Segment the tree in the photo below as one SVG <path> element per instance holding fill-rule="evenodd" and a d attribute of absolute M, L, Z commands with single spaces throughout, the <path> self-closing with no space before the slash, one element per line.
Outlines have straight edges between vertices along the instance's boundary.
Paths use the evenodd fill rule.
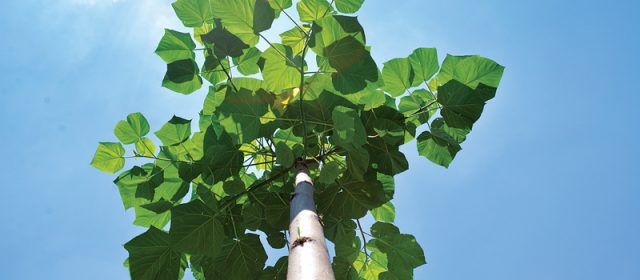
<path fill-rule="evenodd" d="M 407 160 L 399 147 L 416 139 L 418 153 L 440 166 L 448 167 L 483 111 L 486 102 L 494 97 L 504 68 L 491 60 L 477 56 L 446 56 L 441 66 L 435 49 L 419 48 L 408 56 L 387 61 L 380 71 L 370 52 L 363 28 L 353 15 L 365 0 L 301 0 L 295 5 L 300 21 L 290 15 L 294 5 L 291 0 L 177 0 L 172 6 L 185 27 L 193 28 L 193 34 L 166 29 L 155 53 L 168 64 L 162 86 L 187 96 L 201 88 L 205 80 L 211 84 L 198 120 L 199 131 L 192 133 L 192 121 L 175 116 L 154 133 L 161 143 L 156 143 L 148 137 L 150 126 L 142 113 L 133 113 L 116 125 L 115 134 L 119 142 L 100 142 L 91 164 L 102 171 L 115 173 L 124 168 L 126 159 L 146 160 L 146 163 L 121 172 L 115 180 L 125 208 L 135 210 L 135 224 L 149 229 L 124 245 L 129 254 L 127 262 L 132 279 L 180 279 L 188 266 L 197 279 L 285 279 L 300 279 L 301 274 L 341 279 L 411 279 L 415 268 L 426 263 L 423 251 L 412 235 L 402 233 L 394 224 L 394 176 L 408 169 Z M 265 267 L 267 255 L 258 234 L 263 233 L 272 248 L 289 247 L 290 256 L 279 259 L 274 266 Z M 280 35 L 281 43 L 273 43 L 262 34 L 280 17 L 293 22 L 292 28 Z M 369 212 L 376 221 L 368 231 L 360 222 Z M 325 238 L 334 245 L 335 254 L 330 265 Z M 262 51 L 256 46 L 262 41 L 270 47 Z M 132 146 L 132 156 L 128 156 L 123 144 Z"/>

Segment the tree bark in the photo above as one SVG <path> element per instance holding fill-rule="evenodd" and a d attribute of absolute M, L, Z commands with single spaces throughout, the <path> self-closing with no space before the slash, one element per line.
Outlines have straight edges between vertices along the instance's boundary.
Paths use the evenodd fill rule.
<path fill-rule="evenodd" d="M 314 200 L 314 190 L 313 183 L 309 175 L 308 170 L 303 163 L 299 163 L 296 167 L 295 192 L 291 201 L 290 222 L 289 232 L 290 236 L 290 249 L 288 261 L 288 280 L 331 280 L 335 279 L 328 253 L 322 226 L 316 211 Z"/>

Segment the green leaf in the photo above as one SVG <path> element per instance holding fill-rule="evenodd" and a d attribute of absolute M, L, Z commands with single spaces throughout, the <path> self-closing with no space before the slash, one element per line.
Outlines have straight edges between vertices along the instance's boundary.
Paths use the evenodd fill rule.
<path fill-rule="evenodd" d="M 203 174 L 203 176 L 210 179 L 214 182 L 221 182 L 239 173 L 243 166 L 244 155 L 237 147 L 224 144 L 216 144 L 207 148 L 205 155 L 200 164 L 206 168 L 207 173 Z"/>
<path fill-rule="evenodd" d="M 154 197 L 154 189 L 162 183 L 163 179 L 162 169 L 159 168 L 152 164 L 146 164 L 141 167 L 136 166 L 131 169 L 120 174 L 114 182 L 117 186 L 125 209 L 150 203 Z"/>
<path fill-rule="evenodd" d="M 306 40 L 307 36 L 299 27 L 295 27 L 279 35 L 282 40 L 282 44 L 291 48 L 293 53 L 293 54 L 297 55 L 302 53 Z M 305 32 L 309 32 L 308 28 Z"/>
<path fill-rule="evenodd" d="M 364 149 L 354 149 L 349 151 L 348 151 L 346 156 L 347 168 L 348 172 L 354 179 L 363 181 L 363 177 L 369 166 L 370 161 L 370 157 L 368 152 Z"/>
<path fill-rule="evenodd" d="M 494 97 L 496 89 L 480 84 L 475 90 L 455 80 L 451 80 L 444 85 L 439 87 L 438 101 L 442 106 L 441 114 L 448 126 L 456 128 L 467 129 L 471 129 L 473 125 L 480 117 L 484 108 L 486 101 Z"/>
<path fill-rule="evenodd" d="M 287 46 L 278 44 L 275 44 L 263 53 L 263 57 L 265 61 L 262 71 L 262 75 L 264 79 L 266 89 L 272 91 L 279 91 L 291 88 L 299 87 L 300 83 L 300 64 L 294 64 L 294 59 L 291 48 Z"/>
<path fill-rule="evenodd" d="M 384 90 L 389 93 L 394 97 L 399 96 L 407 92 L 410 87 L 412 86 L 414 78 L 414 71 L 408 58 L 397 58 L 389 61 L 385 63 L 382 71 L 382 75 L 384 82 Z"/>
<path fill-rule="evenodd" d="M 275 116 L 270 108 L 270 104 L 273 104 L 275 96 L 263 90 L 259 90 L 255 92 L 242 88 L 238 92 L 231 91 L 226 94 L 225 99 L 217 110 L 219 123 L 229 135 L 233 138 L 235 142 L 240 144 L 249 143 L 259 137 L 265 137 L 271 135 L 275 130 L 274 121 L 275 123 Z"/>
<path fill-rule="evenodd" d="M 114 133 L 123 144 L 131 144 L 136 142 L 148 133 L 150 129 L 150 127 L 145 117 L 140 113 L 132 113 L 127 116 L 127 121 L 121 121 L 115 126 Z"/>
<path fill-rule="evenodd" d="M 222 58 L 226 60 L 226 56 L 234 57 L 238 57 L 242 55 L 244 50 L 250 47 L 238 37 L 230 32 L 222 26 L 218 26 L 210 32 L 206 34 L 201 36 L 203 42 L 208 45 L 213 45 L 213 49 L 215 54 L 218 58 Z"/>
<path fill-rule="evenodd" d="M 427 131 L 423 132 L 417 139 L 418 153 L 433 162 L 444 167 L 448 167 L 457 154 L 461 149 L 460 145 L 465 139 L 465 137 L 469 130 L 456 129 L 448 128 L 441 118 L 434 120 L 431 126 L 431 132 Z"/>
<path fill-rule="evenodd" d="M 341 174 L 340 165 L 336 162 L 334 160 L 323 165 L 318 181 L 323 184 L 332 184 L 338 177 Z"/>
<path fill-rule="evenodd" d="M 415 72 L 415 80 L 412 86 L 416 86 L 421 83 L 429 81 L 433 75 L 437 73 L 440 68 L 438 61 L 437 54 L 437 50 L 434 48 L 418 48 L 409 56 L 409 60 L 413 69 Z"/>
<path fill-rule="evenodd" d="M 266 268 L 265 269 L 260 276 L 259 280 L 282 280 L 286 279 L 287 275 L 288 267 L 288 258 L 287 256 L 283 256 L 278 260 L 274 266 L 270 266 Z"/>
<path fill-rule="evenodd" d="M 327 58 L 331 67 L 338 71 L 332 74 L 333 84 L 336 89 L 345 94 L 355 93 L 363 89 L 367 86 L 367 81 L 375 83 L 378 79 L 378 70 L 376 65 L 368 50 L 367 51 L 362 43 L 352 36 L 348 36 L 336 41 L 324 49 L 323 56 Z"/>
<path fill-rule="evenodd" d="M 399 151 L 399 147 L 388 145 L 381 139 L 377 138 L 370 139 L 369 144 L 367 144 L 367 148 L 371 157 L 371 162 L 376 164 L 378 172 L 389 175 L 396 175 L 408 169 L 408 163 L 403 153 Z"/>
<path fill-rule="evenodd" d="M 169 236 L 174 247 L 184 253 L 211 256 L 218 254 L 226 237 L 223 230 L 223 226 L 218 217 L 217 213 L 217 209 L 212 209 L 199 200 L 195 200 L 186 204 L 179 205 L 171 209 L 172 221 Z"/>
<path fill-rule="evenodd" d="M 136 219 L 134 221 L 134 225 L 145 227 L 151 227 L 162 228 L 168 223 L 171 218 L 170 211 L 169 211 L 173 205 L 170 201 L 162 200 L 160 201 L 138 207 L 135 208 Z"/>
<path fill-rule="evenodd" d="M 275 16 L 275 10 L 264 0 L 210 0 L 214 17 L 218 18 L 222 21 L 222 25 L 230 32 L 241 39 L 242 41 L 250 46 L 254 46 L 259 42 L 259 37 L 257 34 L 270 28 Z"/>
<path fill-rule="evenodd" d="M 156 151 L 156 147 L 154 143 L 149 138 L 143 137 L 145 138 L 142 138 L 136 142 L 135 147 L 137 154 L 142 155 L 140 156 L 152 157 L 154 156 Z"/>
<path fill-rule="evenodd" d="M 187 120 L 176 116 L 172 116 L 174 117 L 159 130 L 154 134 L 162 141 L 163 145 L 168 146 L 179 144 L 183 142 L 189 138 L 191 134 L 191 120 Z"/>
<path fill-rule="evenodd" d="M 371 213 L 376 221 L 386 222 L 391 223 L 393 223 L 395 218 L 395 207 L 390 201 L 377 208 L 371 210 Z"/>
<path fill-rule="evenodd" d="M 423 250 L 412 235 L 404 234 L 400 234 L 398 228 L 391 224 L 376 222 L 371 228 L 371 235 L 376 238 L 371 241 L 382 253 L 386 254 L 388 261 L 388 274 L 404 275 L 406 280 L 406 275 L 412 275 L 412 270 L 426 263 Z"/>
<path fill-rule="evenodd" d="M 273 9 L 277 11 L 281 11 L 290 8 L 292 5 L 292 0 L 268 0 L 269 3 Z"/>
<path fill-rule="evenodd" d="M 173 9 L 180 20 L 181 20 L 185 27 L 198 27 L 202 26 L 206 22 L 212 23 L 213 17 L 210 9 L 210 5 L 209 0 L 178 0 L 172 4 Z"/>
<path fill-rule="evenodd" d="M 262 52 L 257 48 L 253 47 L 248 49 L 238 58 L 234 58 L 234 62 L 237 66 L 237 70 L 244 75 L 251 75 L 259 73 L 260 70 L 258 66 L 258 62 L 262 56 Z"/>
<path fill-rule="evenodd" d="M 340 106 L 334 108 L 332 114 L 332 118 L 334 125 L 334 132 L 330 139 L 333 143 L 342 147 L 348 150 L 358 149 L 368 142 L 364 127 L 357 112 L 353 109 Z"/>
<path fill-rule="evenodd" d="M 329 2 L 325 0 L 301 0 L 297 5 L 298 13 L 301 21 L 310 23 L 331 14 L 333 10 Z"/>
<path fill-rule="evenodd" d="M 258 235 L 249 233 L 241 236 L 237 239 L 229 240 L 220 251 L 217 257 L 213 260 L 209 266 L 205 267 L 205 275 L 207 279 L 223 279 L 236 280 L 257 279 L 262 271 L 264 267 L 267 257 Z"/>
<path fill-rule="evenodd" d="M 445 84 L 451 80 L 456 80 L 469 87 L 475 89 L 479 84 L 483 84 L 489 87 L 498 88 L 502 75 L 504 71 L 504 67 L 489 59 L 478 56 L 454 56 L 448 55 L 443 62 L 441 70 L 437 77 L 440 84 Z"/>
<path fill-rule="evenodd" d="M 196 46 L 191 37 L 191 34 L 187 33 L 184 33 L 168 29 L 165 29 L 164 35 L 160 41 L 155 51 L 155 53 L 167 63 L 170 63 L 179 60 L 191 59 L 195 59 L 195 55 L 194 50 Z"/>
<path fill-rule="evenodd" d="M 285 247 L 287 243 L 284 233 L 280 232 L 273 232 L 275 233 L 271 233 L 267 236 L 267 240 L 270 246 L 276 249 L 280 249 Z"/>
<path fill-rule="evenodd" d="M 227 59 L 220 59 L 208 50 L 205 54 L 205 61 L 202 67 L 202 71 L 201 73 L 202 77 L 209 81 L 212 85 L 216 85 L 224 81 L 228 78 L 224 71 L 230 69 L 229 64 Z"/>
<path fill-rule="evenodd" d="M 134 238 L 123 246 L 129 253 L 129 265 L 130 275 L 132 279 L 141 280 L 149 279 L 150 280 L 173 280 L 178 279 L 182 269 L 180 264 L 182 255 L 171 246 L 168 234 L 152 226 L 148 231 Z"/>
<path fill-rule="evenodd" d="M 203 107 L 203 114 L 209 116 L 214 114 L 219 106 L 223 103 L 225 98 L 227 89 L 226 87 L 222 87 L 218 89 L 214 88 L 215 87 L 210 87 L 209 91 L 205 99 Z"/>
<path fill-rule="evenodd" d="M 120 170 L 124 167 L 125 161 L 124 157 L 125 151 L 121 143 L 104 142 L 100 142 L 92 160 L 91 165 L 100 170 L 112 174 Z"/>
<path fill-rule="evenodd" d="M 342 13 L 354 13 L 358 11 L 361 7 L 364 2 L 364 0 L 336 0 L 335 2 L 337 10 Z"/>
<path fill-rule="evenodd" d="M 346 219 L 356 219 L 365 216 L 368 210 L 376 208 L 385 203 L 385 196 L 382 185 L 370 172 L 365 175 L 365 182 L 351 178 L 342 178 L 339 185 L 343 191 L 333 188 L 328 189 L 326 196 L 320 199 L 321 204 L 329 205 L 325 216 L 340 217 Z"/>
<path fill-rule="evenodd" d="M 278 164 L 285 167 L 289 167 L 293 165 L 294 161 L 294 155 L 291 149 L 283 142 L 278 142 L 276 145 L 276 160 Z"/>
<path fill-rule="evenodd" d="M 168 64 L 166 73 L 162 83 L 162 86 L 178 93 L 185 94 L 190 94 L 199 89 L 202 85 L 202 79 L 199 75 L 199 69 L 197 63 L 191 59 L 184 60 L 178 60 Z"/>
<path fill-rule="evenodd" d="M 349 36 L 353 37 L 364 45 L 366 44 L 365 35 L 363 28 L 358 21 L 357 17 L 353 17 L 340 15 L 331 15 L 315 22 L 312 29 L 309 45 L 316 54 L 321 55 L 323 54 L 325 48 L 339 40 L 343 39 Z"/>

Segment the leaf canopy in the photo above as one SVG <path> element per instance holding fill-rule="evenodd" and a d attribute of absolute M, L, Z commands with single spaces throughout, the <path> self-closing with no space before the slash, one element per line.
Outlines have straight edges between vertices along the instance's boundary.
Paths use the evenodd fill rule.
<path fill-rule="evenodd" d="M 333 268 L 337 279 L 413 279 L 413 270 L 426 262 L 423 250 L 412 235 L 403 233 L 393 224 L 397 212 L 392 201 L 396 190 L 394 177 L 409 168 L 403 145 L 415 140 L 418 153 L 439 166 L 450 167 L 488 103 L 495 95 L 505 68 L 492 60 L 478 56 L 447 56 L 441 66 L 434 48 L 418 48 L 406 56 L 390 59 L 379 69 L 358 18 L 351 15 L 360 9 L 365 0 L 177 0 L 171 5 L 188 32 L 166 29 L 155 52 L 168 66 L 161 86 L 184 95 L 198 92 L 206 82 L 207 92 L 191 95 L 204 98 L 196 128 L 192 129 L 191 120 L 174 116 L 151 136 L 149 122 L 141 113 L 134 113 L 116 124 L 114 133 L 119 142 L 100 142 L 90 164 L 98 169 L 113 174 L 125 168 L 114 181 L 125 209 L 134 209 L 134 224 L 149 229 L 124 245 L 129 254 L 128 265 L 132 279 L 181 279 L 187 266 L 196 279 L 285 279 L 287 272 L 288 257 L 280 258 L 273 266 L 267 266 L 266 246 L 278 249 L 286 246 L 291 194 L 294 190 L 295 163 L 300 160 L 307 164 L 315 185 L 315 202 L 323 223 L 326 238 L 334 244 Z M 293 21 L 278 37 L 267 38 L 268 31 L 276 20 Z M 376 221 L 370 229 L 363 228 L 359 220 L 369 214 Z M 262 242 L 257 233 L 265 235 L 267 243 Z M 296 9 L 300 18 L 292 18 Z"/>

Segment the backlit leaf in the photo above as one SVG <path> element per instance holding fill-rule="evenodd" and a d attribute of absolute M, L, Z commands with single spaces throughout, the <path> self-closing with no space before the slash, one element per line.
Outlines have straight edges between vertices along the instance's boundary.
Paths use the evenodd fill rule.
<path fill-rule="evenodd" d="M 98 147 L 94 155 L 91 165 L 100 170 L 109 173 L 114 173 L 120 170 L 124 167 L 125 161 L 124 157 L 125 151 L 121 143 L 100 142 Z"/>

